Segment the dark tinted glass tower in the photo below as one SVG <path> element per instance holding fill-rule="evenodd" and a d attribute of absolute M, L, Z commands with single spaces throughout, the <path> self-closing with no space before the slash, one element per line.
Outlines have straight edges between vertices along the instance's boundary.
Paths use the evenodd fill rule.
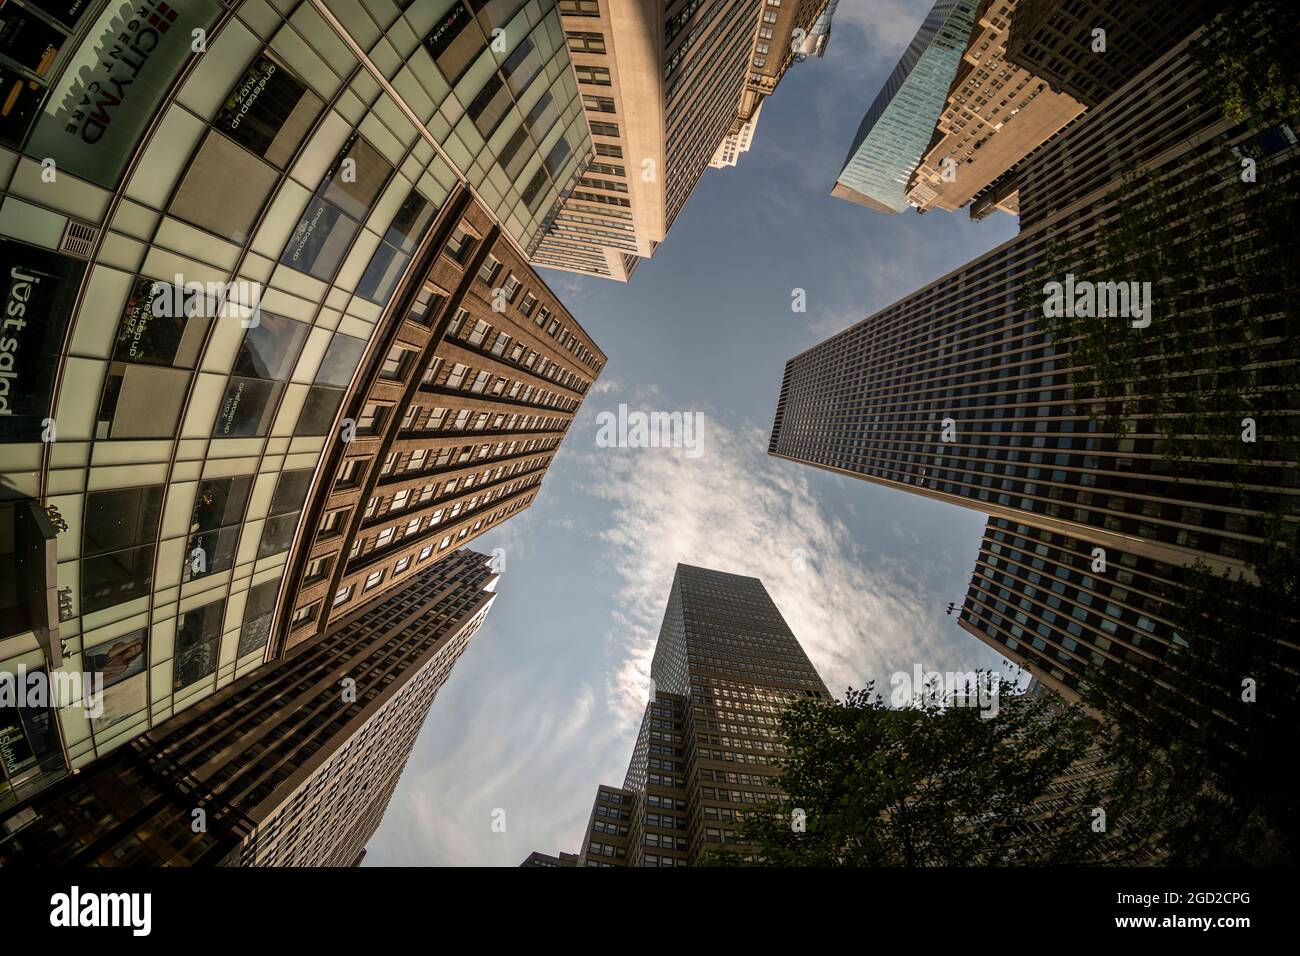
<path fill-rule="evenodd" d="M 773 762 L 782 752 L 776 727 L 781 709 L 802 698 L 830 699 L 830 694 L 759 579 L 678 564 L 652 664 L 653 687 L 623 787 L 600 787 L 577 865 L 677 866 L 695 861 L 708 846 L 734 845 L 737 816 L 754 804 L 783 798 L 776 781 L 779 771 Z"/>
<path fill-rule="evenodd" d="M 1077 689 L 1080 666 L 1163 654 L 1177 639 L 1148 606 L 1179 579 L 1180 569 L 1200 560 L 1218 570 L 1240 570 L 1249 547 L 1263 539 L 1266 507 L 1278 507 L 1290 522 L 1300 510 L 1293 468 L 1281 446 L 1261 437 L 1248 503 L 1230 493 L 1233 474 L 1224 462 L 1206 462 L 1194 481 L 1176 473 L 1167 460 L 1164 424 L 1139 414 L 1122 437 L 1102 432 L 1074 400 L 1075 367 L 1069 341 L 1055 339 L 1027 281 L 1050 247 L 1075 250 L 1094 240 L 1118 214 L 1117 192 L 1136 168 L 1167 184 L 1196 174 L 1208 160 L 1235 166 L 1241 156 L 1256 156 L 1272 177 L 1287 175 L 1296 156 L 1294 131 L 1225 119 L 1204 94 L 1205 78 L 1184 40 L 1023 162 L 1014 173 L 1020 186 L 1020 235 L 787 362 L 775 415 L 769 453 L 985 512 L 995 519 L 962 624 L 1032 670 L 1048 686 L 1069 696 Z M 1271 309 L 1255 309 L 1247 335 L 1279 339 L 1274 361 L 1259 373 L 1259 384 L 1273 389 L 1295 379 L 1295 357 Z M 987 558 L 1000 533 L 1022 538 L 1028 566 L 1021 582 L 1002 580 L 985 613 Z M 1283 414 L 1259 421 L 1260 435 L 1284 436 L 1295 427 Z M 1095 548 L 1105 549 L 1108 566 L 1130 576 L 1091 577 Z M 1055 590 L 1049 582 L 1054 564 L 1066 572 Z M 1050 614 L 1030 615 L 1040 602 Z"/>

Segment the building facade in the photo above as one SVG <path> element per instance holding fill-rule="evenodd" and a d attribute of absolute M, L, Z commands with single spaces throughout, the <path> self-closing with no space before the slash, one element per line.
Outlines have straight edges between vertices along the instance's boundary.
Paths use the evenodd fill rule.
<path fill-rule="evenodd" d="M 1016 14 L 1018 0 L 982 0 L 976 14 L 976 24 L 929 146 L 908 181 L 907 202 L 921 213 L 936 208 L 951 211 L 961 208 L 1083 112 L 1084 106 L 1068 94 L 1057 92 L 1045 81 L 1006 61 L 1005 54 L 1011 20 Z M 1000 198 L 998 209 L 1014 214 L 1018 213 L 1015 193 Z"/>
<path fill-rule="evenodd" d="M 789 66 L 806 58 L 803 47 L 811 39 L 811 32 L 828 5 L 827 0 L 765 0 L 755 36 L 748 76 L 742 90 L 740 103 L 732 127 L 733 132 L 755 117 L 765 98 L 773 93 Z M 829 18 L 825 24 L 825 35 L 829 35 Z"/>
<path fill-rule="evenodd" d="M 1077 370 L 1068 341 L 1055 340 L 1045 319 L 1041 292 L 1024 286 L 1051 246 L 1083 248 L 1120 213 L 1126 178 L 1136 170 L 1167 183 L 1191 175 L 1213 156 L 1235 168 L 1242 155 L 1258 156 L 1278 174 L 1297 157 L 1295 136 L 1224 118 L 1204 94 L 1204 79 L 1184 40 L 1028 159 L 1020 170 L 1021 232 L 1017 237 L 788 362 L 775 415 L 769 453 L 984 512 L 991 516 L 990 534 L 1018 536 L 1030 573 L 1012 583 L 989 539 L 961 623 L 1064 695 L 1075 695 L 1081 666 L 1141 655 L 1161 656 L 1177 638 L 1152 606 L 1186 566 L 1200 561 L 1219 571 L 1242 571 L 1247 548 L 1263 540 L 1269 499 L 1291 523 L 1300 509 L 1292 467 L 1277 440 L 1291 432 L 1286 409 L 1258 426 L 1272 438 L 1259 447 L 1252 479 L 1258 507 L 1233 494 L 1230 466 L 1207 460 L 1194 481 L 1170 468 L 1162 423 L 1139 417 L 1122 437 L 1102 432 L 1072 398 Z M 1272 388 L 1294 375 L 1294 356 L 1279 343 L 1278 360 L 1259 372 L 1259 385 Z M 1253 336 L 1276 337 L 1277 316 L 1259 311 L 1248 320 Z M 1089 574 L 1099 547 L 1115 572 L 1101 585 Z M 1053 582 L 1055 567 L 1072 571 Z"/>
<path fill-rule="evenodd" d="M 1065 4 L 1057 0 L 1020 0 L 1005 51 L 1008 62 L 1028 71 L 1088 107 L 1098 105 L 1128 84 L 1130 80 L 1218 11 L 1232 8 L 1222 0 L 1147 0 L 1141 3 L 1118 3 L 1111 0 L 1079 0 Z"/>
<path fill-rule="evenodd" d="M 467 188 L 451 195 L 430 232 L 426 252 L 407 286 L 392 297 L 393 320 L 381 331 L 342 411 L 347 436 L 327 449 L 284 574 L 283 600 L 293 613 L 282 617 L 272 648 L 289 648 L 322 632 L 332 620 L 406 582 L 428 565 L 529 506 L 580 404 L 606 359 Z"/>
<path fill-rule="evenodd" d="M 305 630 L 281 582 L 303 580 L 317 555 L 318 531 L 303 524 L 339 479 L 340 437 L 349 427 L 359 436 L 353 454 L 402 451 L 401 422 L 410 408 L 397 405 L 385 358 L 395 345 L 421 342 L 408 315 L 428 275 L 448 294 L 459 290 L 446 272 L 457 255 L 499 254 L 507 315 L 492 330 L 533 321 L 553 301 L 522 263 L 593 150 L 559 15 L 550 0 L 194 0 L 183 5 L 5 3 L 6 35 L 38 40 L 5 45 L 0 58 L 8 91 L 0 123 L 0 253 L 13 300 L 0 362 L 0 673 L 107 675 L 107 710 L 94 718 L 76 693 L 4 711 L 0 806 L 83 766 L 248 674 Z M 492 416 L 492 436 L 515 446 L 469 525 L 520 504 L 523 447 L 549 443 L 581 374 L 592 376 L 590 341 L 571 328 L 561 363 L 541 338 L 507 439 Z M 428 340 L 454 320 L 425 301 Z M 510 351 L 459 362 L 476 370 L 510 363 Z M 371 515 L 347 513 L 347 554 Z M 346 560 L 335 562 L 328 604 L 345 587 Z M 364 474 L 371 497 L 387 476 Z M 470 403 L 444 403 L 453 422 Z M 534 296 L 534 316 L 520 319 L 519 306 Z M 364 387 L 369 400 L 358 409 L 349 397 Z"/>
<path fill-rule="evenodd" d="M 576 865 L 585 866 L 673 867 L 697 862 L 708 848 L 735 848 L 738 817 L 756 804 L 782 799 L 775 760 L 783 753 L 777 729 L 780 711 L 798 699 L 813 698 L 830 701 L 830 694 L 759 579 L 678 564 L 652 662 L 652 689 L 623 787 L 600 786 Z"/>
<path fill-rule="evenodd" d="M 348 866 L 358 863 L 384 812 L 434 698 L 493 604 L 497 576 L 487 556 L 463 549 L 417 577 L 400 592 L 344 616 L 317 640 L 261 667 L 74 776 L 68 776 L 23 805 L 1 813 L 0 865 L 126 866 L 133 865 Z"/>
<path fill-rule="evenodd" d="M 862 120 L 831 194 L 885 213 L 903 212 L 908 206 L 906 192 L 908 180 L 928 146 L 975 25 L 976 0 L 937 0 L 903 55 Z"/>
<path fill-rule="evenodd" d="M 765 0 L 761 5 L 742 0 L 673 0 L 665 5 L 646 0 L 560 0 L 560 10 L 595 149 L 594 159 L 548 224 L 545 237 L 531 259 L 534 265 L 622 281 L 661 243 L 726 136 L 739 131 L 792 61 L 791 32 L 798 21 L 810 25 L 825 0 Z"/>
<path fill-rule="evenodd" d="M 741 124 L 739 130 L 724 137 L 710 163 L 710 167 L 722 169 L 735 166 L 741 154 L 748 152 L 752 144 L 754 133 L 761 114 L 762 106 L 760 102 L 748 120 Z"/>

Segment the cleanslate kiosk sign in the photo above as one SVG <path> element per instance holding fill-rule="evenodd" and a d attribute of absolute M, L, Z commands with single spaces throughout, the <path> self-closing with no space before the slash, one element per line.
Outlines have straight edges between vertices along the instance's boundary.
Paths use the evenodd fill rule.
<path fill-rule="evenodd" d="M 163 0 L 139 0 L 133 3 L 111 2 L 74 54 L 57 85 L 53 87 L 26 150 L 29 155 L 40 160 L 53 157 L 59 168 L 107 187 L 114 188 L 145 127 L 155 115 L 163 97 L 193 51 L 194 30 L 211 26 L 218 8 L 214 0 L 189 0 L 173 5 Z"/>
<path fill-rule="evenodd" d="M 83 261 L 7 239 L 0 239 L 0 443 L 41 441 L 44 419 L 49 418 L 53 385 L 66 332 L 80 282 L 86 265 Z"/>

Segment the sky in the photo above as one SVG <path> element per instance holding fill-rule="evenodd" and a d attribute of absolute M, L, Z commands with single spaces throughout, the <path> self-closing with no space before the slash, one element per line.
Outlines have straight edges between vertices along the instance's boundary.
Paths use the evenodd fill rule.
<path fill-rule="evenodd" d="M 825 57 L 793 65 L 763 109 L 752 147 L 735 168 L 707 170 L 665 241 L 625 285 L 546 270 L 542 276 L 609 357 L 528 510 L 471 544 L 484 554 L 500 547 L 504 566 L 493 608 L 433 703 L 386 815 L 368 846 L 366 865 L 519 865 L 530 852 L 578 851 L 599 783 L 621 786 L 649 689 L 649 663 L 677 562 L 759 577 L 834 695 L 874 682 L 887 695 L 895 671 L 1006 668 L 1000 656 L 960 628 L 943 608 L 964 598 L 985 520 L 980 513 L 767 456 L 766 450 L 785 361 L 1014 236 L 1016 220 L 1000 213 L 975 223 L 964 213 L 888 216 L 829 196 L 859 122 L 928 11 L 930 0 L 841 0 Z M 598 443 L 600 415 L 622 405 L 632 411 L 698 413 L 703 425 L 698 448 L 618 448 Z M 806 312 L 791 309 L 798 289 L 806 296 Z"/>

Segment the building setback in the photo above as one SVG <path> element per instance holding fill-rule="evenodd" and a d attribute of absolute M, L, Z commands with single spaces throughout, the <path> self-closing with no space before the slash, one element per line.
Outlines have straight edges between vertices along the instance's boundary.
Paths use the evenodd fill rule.
<path fill-rule="evenodd" d="M 786 363 L 769 453 L 985 512 L 995 519 L 997 533 L 1025 536 L 1021 524 L 1049 534 L 1032 549 L 1046 549 L 1081 579 L 1053 595 L 1039 594 L 1049 558 L 1035 554 L 1026 584 L 1000 581 L 993 600 L 1020 608 L 987 610 L 987 568 L 980 568 L 961 622 L 1065 696 L 1075 695 L 1081 666 L 1123 659 L 1131 654 L 1161 656 L 1174 639 L 1142 592 L 1158 597 L 1183 567 L 1200 560 L 1219 570 L 1241 570 L 1246 547 L 1262 540 L 1264 512 L 1243 505 L 1231 492 L 1231 471 L 1211 461 L 1195 482 L 1178 477 L 1165 461 L 1160 423 L 1139 419 L 1122 439 L 1102 433 L 1072 401 L 1073 366 L 1068 342 L 1054 340 L 1044 323 L 1041 296 L 1023 286 L 1050 243 L 1077 249 L 1114 219 L 1126 176 L 1147 171 L 1161 181 L 1192 174 L 1213 154 L 1234 165 L 1241 154 L 1280 164 L 1295 159 L 1294 139 L 1223 118 L 1203 94 L 1204 80 L 1184 40 L 1033 155 L 1015 173 L 1020 188 L 1021 230 L 1017 237 Z M 1253 481 L 1291 517 L 1300 512 L 1300 502 L 1285 459 L 1262 438 Z M 1114 574 L 1101 588 L 1085 581 L 1096 547 L 1106 550 L 1109 566 L 1143 579 L 1129 588 Z M 1036 613 L 1027 606 L 1050 597 L 1063 603 L 1028 626 L 1018 618 Z M 1285 411 L 1259 425 L 1261 435 L 1283 436 L 1290 426 Z M 1260 385 L 1281 381 L 1295 370 L 1282 362 L 1260 372 Z M 1276 315 L 1252 316 L 1258 336 L 1276 335 Z M 1121 614 L 1106 612 L 1105 604 L 1128 608 Z"/>
<path fill-rule="evenodd" d="M 0 383 L 0 672 L 104 674 L 105 712 L 91 717 L 79 699 L 0 712 L 0 808 L 91 762 L 231 684 L 528 503 L 577 402 L 605 359 L 524 263 L 594 149 L 554 0 L 230 0 L 98 1 L 44 16 L 50 4 L 5 5 L 6 30 L 47 39 L 48 57 L 0 64 L 8 99 L 0 129 L 2 295 L 26 298 L 26 318 L 5 323 L 5 346 L 17 365 Z M 489 286 L 476 279 L 491 256 L 501 269 Z M 95 95 L 128 82 L 130 94 L 119 103 Z M 310 584 L 322 605 L 304 608 L 294 597 Z M 128 77 L 124 58 L 108 54 L 129 47 L 141 54 Z M 333 513 L 339 533 L 328 542 L 318 522 Z M 474 314 L 467 328 L 452 329 L 462 309 Z M 421 359 L 418 370 L 388 364 Z"/>
<path fill-rule="evenodd" d="M 358 863 L 384 812 L 434 698 L 492 606 L 497 577 L 487 556 L 462 549 L 413 580 L 400 592 L 341 618 L 322 636 L 261 667 L 73 776 L 66 777 L 27 802 L 1 813 L 0 865 L 126 866 L 137 865 L 346 866 Z"/>
<path fill-rule="evenodd" d="M 576 865 L 585 866 L 679 866 L 698 861 L 706 848 L 736 847 L 737 814 L 756 804 L 784 798 L 777 783 L 779 771 L 773 761 L 783 753 L 777 730 L 779 713 L 792 702 L 810 697 L 830 702 L 830 694 L 759 579 L 678 564 L 651 666 L 652 689 L 623 787 L 600 786 Z"/>

